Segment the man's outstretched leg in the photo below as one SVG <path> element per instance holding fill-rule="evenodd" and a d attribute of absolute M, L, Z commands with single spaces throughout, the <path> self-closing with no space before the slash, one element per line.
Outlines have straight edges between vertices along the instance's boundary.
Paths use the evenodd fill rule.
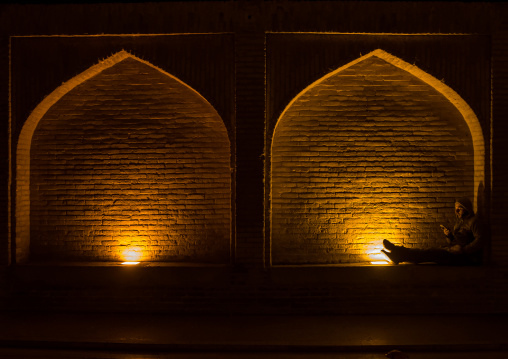
<path fill-rule="evenodd" d="M 382 250 L 394 264 L 398 264 L 402 262 L 409 262 L 417 264 L 418 263 L 431 262 L 439 264 L 452 264 L 454 261 L 453 254 L 444 249 L 439 249 L 435 248 L 429 249 L 412 249 L 402 246 L 398 246 L 385 239 L 383 240 L 383 244 L 386 250 Z"/>

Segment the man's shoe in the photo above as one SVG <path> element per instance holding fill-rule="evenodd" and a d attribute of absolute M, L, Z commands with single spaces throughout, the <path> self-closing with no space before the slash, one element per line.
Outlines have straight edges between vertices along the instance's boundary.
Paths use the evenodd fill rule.
<path fill-rule="evenodd" d="M 383 240 L 383 245 L 387 250 L 392 251 L 396 248 L 396 245 L 395 245 L 386 239 Z"/>
<path fill-rule="evenodd" d="M 396 265 L 397 265 L 402 261 L 396 253 L 392 252 L 388 252 L 384 250 L 380 250 Z"/>

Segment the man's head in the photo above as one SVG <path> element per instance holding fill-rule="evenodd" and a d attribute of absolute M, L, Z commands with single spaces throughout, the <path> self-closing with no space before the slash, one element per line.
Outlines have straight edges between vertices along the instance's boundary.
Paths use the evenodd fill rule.
<path fill-rule="evenodd" d="M 470 215 L 474 214 L 471 201 L 467 198 L 463 198 L 457 199 L 455 202 L 455 213 L 457 218 L 464 218 Z"/>

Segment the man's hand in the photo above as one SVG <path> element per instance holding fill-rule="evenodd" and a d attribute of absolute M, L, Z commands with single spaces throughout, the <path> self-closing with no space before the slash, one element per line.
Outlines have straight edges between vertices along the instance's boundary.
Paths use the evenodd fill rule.
<path fill-rule="evenodd" d="M 441 229 L 442 229 L 444 234 L 447 236 L 449 236 L 450 232 L 450 230 L 446 227 L 444 225 L 440 225 Z"/>

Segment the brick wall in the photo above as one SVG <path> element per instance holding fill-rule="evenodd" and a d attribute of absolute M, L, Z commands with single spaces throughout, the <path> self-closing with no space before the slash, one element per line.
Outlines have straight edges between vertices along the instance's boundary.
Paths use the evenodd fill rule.
<path fill-rule="evenodd" d="M 236 184 L 244 184 L 236 187 L 236 204 L 237 208 L 236 227 L 237 234 L 236 243 L 236 262 L 248 265 L 263 266 L 264 234 L 264 204 L 262 200 L 264 196 L 263 156 L 264 114 L 264 93 L 263 88 L 265 84 L 264 63 L 264 33 L 248 28 L 245 32 L 236 36 L 236 80 L 237 88 L 236 97 L 237 121 L 236 134 L 237 162 L 245 165 L 237 166 L 236 179 Z"/>
<path fill-rule="evenodd" d="M 8 187 L 0 197 L 4 209 L 0 213 L 2 264 L 0 271 L 1 308 L 54 310 L 204 312 L 328 314 L 381 313 L 506 313 L 507 290 L 505 217 L 506 147 L 506 70 L 507 46 L 506 6 L 489 3 L 284 1 L 270 2 L 200 2 L 188 1 L 144 4 L 7 5 L 0 14 L 0 29 L 3 41 L 0 53 L 4 82 L 1 111 L 4 121 L 2 136 L 6 156 L 0 163 L 2 180 Z M 487 197 L 484 203 L 491 217 L 493 261 L 483 267 L 397 266 L 270 266 L 271 248 L 270 204 L 272 136 L 280 137 L 275 125 L 283 110 L 305 87 L 340 67 L 376 49 L 382 49 L 422 70 L 458 93 L 477 115 L 485 141 L 484 165 Z M 228 130 L 232 161 L 232 250 L 234 262 L 231 266 L 148 265 L 131 268 L 84 263 L 78 265 L 9 263 L 17 251 L 27 250 L 14 240 L 23 229 L 15 219 L 19 202 L 16 197 L 26 191 L 14 182 L 19 174 L 16 164 L 19 134 L 31 112 L 55 89 L 96 62 L 124 49 L 178 78 L 200 93 L 218 112 Z M 409 244 L 429 243 L 439 216 L 449 218 L 451 202 L 440 212 L 432 212 L 432 222 L 418 222 L 423 218 L 412 218 L 430 232 L 413 236 Z M 456 117 L 444 118 L 437 107 L 450 105 L 421 98 L 442 121 L 451 124 Z M 163 213 L 159 203 L 166 201 L 150 191 L 153 206 Z M 137 192 L 132 176 L 117 181 Z M 57 252 L 57 248 L 37 248 L 41 257 Z M 429 207 L 409 207 L 410 202 L 401 201 L 413 214 Z M 367 134 L 385 139 L 384 135 L 359 126 Z M 400 237 L 411 238 L 411 229 L 399 229 Z M 138 128 L 137 118 L 129 118 L 131 128 Z M 150 142 L 153 135 L 145 131 L 143 141 Z M 411 134 L 409 144 L 423 142 Z M 355 189 L 364 195 L 368 191 L 358 185 Z M 331 129 L 339 130 L 344 123 L 334 124 Z M 53 171 L 40 167 L 39 175 Z M 107 214 L 97 205 L 95 214 Z M 123 209 L 119 201 L 110 209 Z M 128 143 L 135 148 L 138 143 L 131 138 Z M 444 151 L 429 156 L 446 157 Z M 418 115 L 411 124 L 422 124 Z M 309 257 L 303 254 L 297 260 L 308 261 Z M 423 174 L 411 180 L 423 182 Z M 81 243 L 82 235 L 70 237 Z M 114 130 L 125 138 L 127 131 Z M 285 253 L 279 250 L 279 264 Z M 47 210 L 39 203 L 37 211 Z M 428 87 L 423 86 L 423 92 L 430 94 Z M 42 150 L 42 142 L 33 142 Z M 361 145 L 370 148 L 368 140 Z M 143 123 L 155 124 L 146 118 Z"/>
<path fill-rule="evenodd" d="M 505 119 L 508 115 L 508 21 L 505 15 L 508 10 L 507 4 L 500 4 L 494 14 L 496 21 L 495 31 L 493 37 L 493 55 L 492 72 L 493 76 L 492 95 L 493 117 L 492 158 L 492 196 L 491 219 L 491 250 L 493 261 L 501 266 L 508 267 L 508 240 L 506 232 L 506 226 L 508 194 L 507 188 L 508 182 L 508 142 L 506 138 L 508 131 L 508 125 Z"/>
<path fill-rule="evenodd" d="M 140 248 L 144 260 L 165 261 L 229 262 L 231 209 L 230 148 L 227 132 L 221 119 L 210 105 L 190 88 L 152 67 L 133 58 L 128 57 L 81 84 L 62 97 L 41 119 L 32 139 L 30 180 L 31 258 L 35 260 L 121 260 L 123 250 L 130 246 Z"/>
<path fill-rule="evenodd" d="M 446 244 L 438 224 L 453 224 L 453 198 L 464 196 L 474 197 L 474 154 L 470 131 L 459 111 L 442 95 L 423 81 L 374 55 L 331 76 L 309 88 L 291 104 L 281 117 L 275 131 L 272 144 L 272 256 L 273 264 L 290 263 L 337 263 L 370 261 L 367 252 L 379 247 L 384 237 L 409 246 L 438 246 Z"/>

